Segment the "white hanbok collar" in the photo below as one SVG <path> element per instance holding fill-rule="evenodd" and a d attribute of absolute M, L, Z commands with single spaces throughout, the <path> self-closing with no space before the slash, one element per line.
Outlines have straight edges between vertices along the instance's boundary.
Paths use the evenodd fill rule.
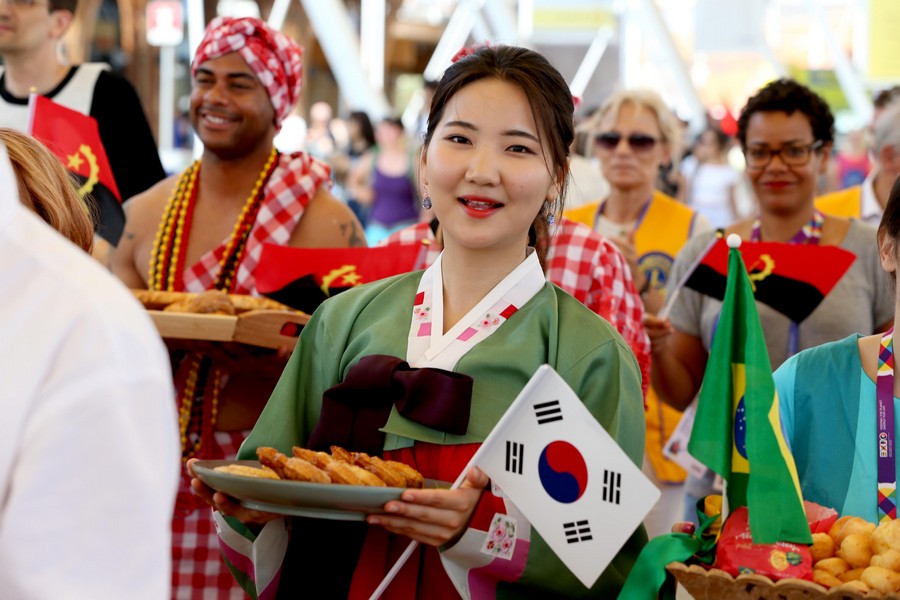
<path fill-rule="evenodd" d="M 426 270 L 420 281 L 413 309 L 407 349 L 407 362 L 414 367 L 430 367 L 453 370 L 460 358 L 476 345 L 494 332 L 514 313 L 539 292 L 547 282 L 536 253 L 529 247 L 527 258 L 500 282 L 458 322 L 446 334 L 442 333 L 443 309 L 442 254 L 438 256 L 433 265 Z"/>

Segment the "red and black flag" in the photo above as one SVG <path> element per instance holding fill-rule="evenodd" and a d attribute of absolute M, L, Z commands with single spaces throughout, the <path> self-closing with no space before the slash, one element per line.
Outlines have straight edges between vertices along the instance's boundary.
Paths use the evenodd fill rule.
<path fill-rule="evenodd" d="M 92 117 L 70 109 L 42 96 L 32 95 L 30 105 L 29 133 L 50 149 L 76 177 L 79 182 L 78 194 L 82 198 L 91 197 L 96 205 L 95 232 L 115 247 L 123 231 L 125 218 L 121 203 L 121 196 L 113 176 L 105 150 L 100 137 L 96 120 Z"/>
<path fill-rule="evenodd" d="M 764 242 L 742 242 L 741 249 L 755 299 L 784 314 L 794 322 L 799 323 L 810 315 L 848 270 L 856 258 L 854 254 L 837 246 Z M 719 239 L 706 254 L 685 282 L 685 286 L 720 300 L 724 299 L 728 268 L 728 247 L 724 239 Z"/>
<path fill-rule="evenodd" d="M 310 314 L 326 299 L 349 288 L 413 270 L 421 247 L 418 243 L 369 248 L 294 248 L 264 243 L 259 263 L 255 271 L 256 288 L 263 295 Z"/>

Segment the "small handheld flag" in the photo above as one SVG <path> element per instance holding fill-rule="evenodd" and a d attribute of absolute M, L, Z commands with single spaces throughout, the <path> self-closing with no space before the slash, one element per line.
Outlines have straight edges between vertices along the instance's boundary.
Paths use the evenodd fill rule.
<path fill-rule="evenodd" d="M 124 228 L 124 213 L 121 206 L 121 196 L 117 186 L 94 118 L 60 105 L 45 97 L 32 93 L 29 100 L 29 134 L 43 143 L 80 181 L 78 193 L 81 198 L 89 196 L 96 202 L 99 214 L 96 232 L 115 247 Z"/>
<path fill-rule="evenodd" d="M 724 478 L 728 508 L 747 506 L 753 543 L 769 544 L 781 541 L 811 544 L 811 535 L 803 504 L 796 467 L 782 433 L 778 400 L 764 338 L 748 275 L 740 253 L 741 239 L 733 234 L 729 236 L 728 279 L 721 312 L 700 391 L 694 425 L 688 447 L 690 454 Z"/>
<path fill-rule="evenodd" d="M 527 518 L 559 558 L 588 589 L 592 586 L 638 527 L 661 494 L 590 413 L 572 389 L 549 365 L 541 365 L 500 419 L 450 488 L 459 488 L 471 467 L 479 466 Z M 369 599 L 378 599 L 417 546 L 412 542 Z"/>
<path fill-rule="evenodd" d="M 255 272 L 256 286 L 260 293 L 294 308 L 311 314 L 321 302 L 331 296 L 356 286 L 413 270 L 421 246 L 417 244 L 406 244 L 369 248 L 296 248 L 264 243 L 259 264 Z"/>
<path fill-rule="evenodd" d="M 591 587 L 631 536 L 660 497 L 660 493 L 591 414 L 568 384 L 549 365 L 543 365 L 504 415 L 483 445 L 476 463 L 521 511 L 555 553 L 587 588 Z"/>
<path fill-rule="evenodd" d="M 855 260 L 855 254 L 836 246 L 812 244 L 791 244 L 768 242 L 742 242 L 741 250 L 749 277 L 751 289 L 754 298 L 780 312 L 796 323 L 800 323 L 813 312 L 848 270 Z M 724 239 L 718 239 L 689 271 L 683 281 L 683 285 L 719 300 L 724 299 L 728 270 L 729 252 Z"/>

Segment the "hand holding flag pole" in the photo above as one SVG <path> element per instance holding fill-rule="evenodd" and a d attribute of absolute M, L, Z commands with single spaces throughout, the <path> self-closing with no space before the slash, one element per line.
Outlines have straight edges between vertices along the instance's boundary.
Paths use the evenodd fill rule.
<path fill-rule="evenodd" d="M 514 505 L 555 555 L 588 590 L 592 587 L 630 539 L 659 497 L 660 492 L 641 472 L 634 460 L 601 425 L 566 381 L 550 365 L 541 365 L 497 423 L 451 487 L 460 488 L 471 468 L 477 465 Z M 413 541 L 369 600 L 378 599 L 417 545 Z M 467 533 L 470 545 L 486 533 L 470 529 Z M 641 411 L 636 380 L 634 400 L 629 410 Z M 562 480 L 554 475 L 565 474 Z"/>
<path fill-rule="evenodd" d="M 485 454 L 492 449 L 500 437 L 494 433 L 503 431 L 508 423 L 513 417 L 515 413 L 514 408 L 518 404 L 518 400 L 525 397 L 538 385 L 538 378 L 532 378 L 521 391 L 516 401 L 507 410 L 498 422 L 488 437 L 481 445 L 463 469 L 460 474 L 450 487 L 451 490 L 459 488 L 464 482 L 469 471 L 476 466 Z M 419 543 L 413 539 L 368 600 L 378 600 L 412 554 Z"/>
<path fill-rule="evenodd" d="M 708 253 L 721 237 L 721 235 L 717 233 L 704 248 L 686 271 L 681 278 L 670 292 L 663 306 L 658 313 L 657 317 L 662 320 L 667 318 L 679 295 L 681 290 L 685 285 L 690 277 L 704 259 Z M 738 235 L 738 241 L 740 244 L 740 238 Z"/>

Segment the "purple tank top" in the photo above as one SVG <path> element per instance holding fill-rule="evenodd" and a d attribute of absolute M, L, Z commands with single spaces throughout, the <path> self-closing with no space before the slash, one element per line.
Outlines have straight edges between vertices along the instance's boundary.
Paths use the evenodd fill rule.
<path fill-rule="evenodd" d="M 416 204 L 416 194 L 411 180 L 407 175 L 393 176 L 383 175 L 376 166 L 373 170 L 373 178 L 374 202 L 368 219 L 387 227 L 406 221 L 416 221 L 418 217 L 418 208 Z"/>

